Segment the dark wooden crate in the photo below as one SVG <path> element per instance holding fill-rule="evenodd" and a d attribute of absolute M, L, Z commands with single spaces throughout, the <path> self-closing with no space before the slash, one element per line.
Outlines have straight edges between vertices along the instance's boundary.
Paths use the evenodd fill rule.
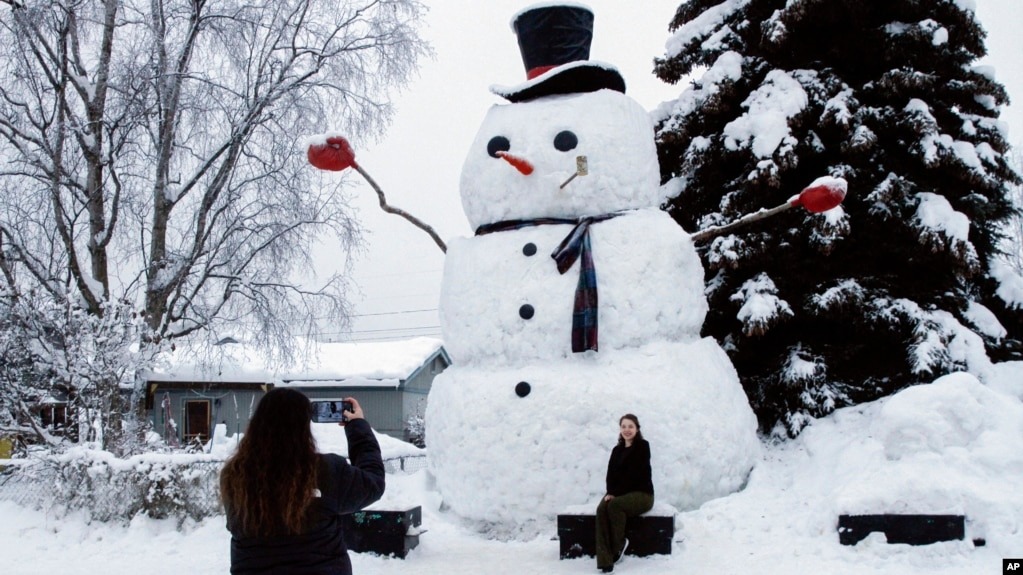
<path fill-rule="evenodd" d="M 365 510 L 341 517 L 345 540 L 349 550 L 356 552 L 367 552 L 404 558 L 408 555 L 409 551 L 418 545 L 419 534 L 409 535 L 408 529 L 421 526 L 421 507 L 417 506 L 406 510 Z"/>
<path fill-rule="evenodd" d="M 871 533 L 877 531 L 885 533 L 888 543 L 897 544 L 924 545 L 942 541 L 961 540 L 965 537 L 965 517 L 960 515 L 875 514 L 877 515 L 840 515 L 838 524 L 839 540 L 842 545 L 854 545 L 865 538 Z"/>
<path fill-rule="evenodd" d="M 641 557 L 656 554 L 671 554 L 672 539 L 674 535 L 674 516 L 641 515 L 628 518 L 626 524 L 626 537 L 630 542 L 625 554 Z M 561 560 L 586 556 L 595 556 L 595 514 L 580 514 L 578 515 L 557 515 L 557 526 Z"/>

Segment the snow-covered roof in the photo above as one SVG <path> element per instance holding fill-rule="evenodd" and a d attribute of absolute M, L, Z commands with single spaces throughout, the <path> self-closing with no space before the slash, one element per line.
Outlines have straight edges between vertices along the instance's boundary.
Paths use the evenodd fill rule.
<path fill-rule="evenodd" d="M 272 366 L 254 346 L 244 343 L 227 343 L 215 346 L 214 354 L 199 354 L 184 346 L 180 347 L 168 357 L 162 366 L 143 376 L 148 380 L 171 381 L 234 382 L 271 382 L 277 385 L 301 387 L 327 387 L 350 386 L 396 387 L 438 353 L 445 354 L 440 338 L 417 337 L 405 340 L 381 342 L 301 342 L 307 352 L 289 364 Z"/>
<path fill-rule="evenodd" d="M 353 388 L 397 388 L 400 384 L 402 380 L 395 378 L 387 378 L 377 379 L 361 378 L 333 379 L 296 379 L 294 380 L 286 379 L 278 383 L 276 387 L 287 387 L 303 389 L 348 387 Z"/>

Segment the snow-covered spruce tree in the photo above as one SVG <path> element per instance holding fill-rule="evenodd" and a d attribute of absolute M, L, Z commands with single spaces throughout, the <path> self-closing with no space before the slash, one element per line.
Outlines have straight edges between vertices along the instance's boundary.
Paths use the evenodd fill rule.
<path fill-rule="evenodd" d="M 709 314 L 703 330 L 723 342 L 738 371 L 764 431 L 798 433 L 809 417 L 822 415 L 840 406 L 871 400 L 952 371 L 982 371 L 989 358 L 1019 358 L 1023 296 L 1019 278 L 997 259 L 1002 224 L 1014 214 L 1008 188 L 1019 179 L 1008 166 L 1006 134 L 996 118 L 1008 95 L 989 70 L 973 65 L 985 53 L 984 32 L 975 18 L 973 0 L 691 0 L 678 8 L 665 58 L 656 61 L 656 75 L 671 83 L 702 69 L 702 77 L 658 111 L 657 137 L 663 180 L 680 192 L 666 207 L 682 226 L 691 232 L 727 222 L 743 214 L 781 204 L 820 175 L 847 179 L 850 193 L 841 208 L 817 216 L 795 210 L 712 241 L 700 249 L 708 274 Z"/>

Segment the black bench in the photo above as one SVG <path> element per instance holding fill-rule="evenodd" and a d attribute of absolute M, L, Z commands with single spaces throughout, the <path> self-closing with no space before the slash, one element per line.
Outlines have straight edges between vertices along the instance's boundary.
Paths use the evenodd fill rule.
<path fill-rule="evenodd" d="M 368 552 L 386 556 L 393 556 L 404 559 L 412 548 L 418 546 L 422 513 L 420 505 L 404 510 L 377 510 L 369 509 L 342 516 L 342 526 L 346 543 L 349 550 L 356 552 Z"/>
<path fill-rule="evenodd" d="M 646 514 L 627 518 L 626 526 L 626 537 L 630 542 L 625 554 L 640 557 L 656 554 L 671 554 L 672 539 L 675 533 L 674 522 L 674 515 L 662 515 Z M 585 556 L 595 556 L 596 523 L 595 514 L 563 514 L 557 516 L 557 528 L 561 559 L 570 559 Z"/>
<path fill-rule="evenodd" d="M 965 517 L 961 515 L 947 515 L 879 514 L 877 515 L 840 515 L 838 524 L 839 542 L 844 545 L 854 545 L 865 538 L 872 532 L 879 531 L 885 533 L 888 543 L 894 544 L 900 543 L 914 545 L 924 545 L 942 541 L 961 540 L 965 537 Z"/>

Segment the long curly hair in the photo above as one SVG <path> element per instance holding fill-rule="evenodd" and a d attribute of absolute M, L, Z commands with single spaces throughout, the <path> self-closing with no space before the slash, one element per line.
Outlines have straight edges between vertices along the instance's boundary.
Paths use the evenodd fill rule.
<path fill-rule="evenodd" d="M 633 440 L 633 444 L 638 440 L 643 440 L 642 432 L 640 431 L 641 427 L 637 416 L 628 412 L 619 419 L 619 427 L 623 421 L 627 419 L 632 421 L 636 425 L 637 432 Z M 619 445 L 625 445 L 625 438 L 619 433 L 618 442 Z"/>
<path fill-rule="evenodd" d="M 317 474 L 319 459 L 310 424 L 310 403 L 307 397 L 298 391 L 278 387 L 270 391 L 261 399 L 235 454 L 225 463 L 220 476 L 221 498 L 227 510 L 238 519 L 242 533 L 248 536 L 266 536 L 286 534 L 298 534 L 304 532 L 306 511 L 312 501 L 317 487 Z"/>

